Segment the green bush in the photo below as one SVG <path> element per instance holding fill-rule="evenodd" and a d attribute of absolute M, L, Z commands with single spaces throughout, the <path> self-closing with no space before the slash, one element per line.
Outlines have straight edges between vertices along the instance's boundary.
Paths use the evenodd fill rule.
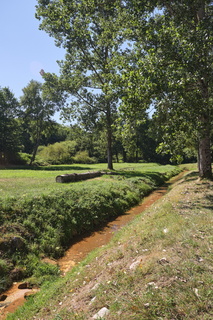
<path fill-rule="evenodd" d="M 88 152 L 86 151 L 79 151 L 79 153 L 78 151 L 74 157 L 73 156 L 73 160 L 75 163 L 86 164 L 90 164 L 95 163 L 98 161 L 94 158 L 89 157 Z"/>
<path fill-rule="evenodd" d="M 23 153 L 19 152 L 18 155 L 18 157 L 17 164 L 24 165 L 28 165 L 30 163 L 31 155 L 27 153 Z"/>
<path fill-rule="evenodd" d="M 26 275 L 30 276 L 30 278 L 28 278 L 28 282 L 32 285 L 40 285 L 44 282 L 53 280 L 53 278 L 59 276 L 60 272 L 58 265 L 45 262 L 41 261 L 40 260 L 37 256 L 33 254 L 29 254 L 26 259 L 25 262 L 27 264 L 28 268 L 28 272 Z"/>
<path fill-rule="evenodd" d="M 38 156 L 42 159 L 50 164 L 68 164 L 73 163 L 72 157 L 75 155 L 76 151 L 76 142 L 74 141 L 64 141 L 62 142 L 57 142 L 44 147 L 44 146 L 38 150 Z"/>
<path fill-rule="evenodd" d="M 10 277 L 11 265 L 6 260 L 0 259 L 0 293 L 7 289 L 12 283 L 12 281 Z"/>
<path fill-rule="evenodd" d="M 9 269 L 8 265 L 9 264 L 5 261 L 6 260 L 0 259 L 0 274 L 3 275 L 7 274 L 8 272 L 8 267 Z"/>

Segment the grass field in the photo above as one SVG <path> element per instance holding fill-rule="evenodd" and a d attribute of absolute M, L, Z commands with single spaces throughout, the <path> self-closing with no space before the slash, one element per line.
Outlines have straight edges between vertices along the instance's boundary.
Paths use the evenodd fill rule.
<path fill-rule="evenodd" d="M 25 196 L 29 194 L 33 195 L 46 194 L 66 189 L 70 187 L 70 185 L 64 184 L 57 184 L 55 181 L 56 176 L 67 173 L 77 173 L 91 171 L 99 171 L 106 170 L 107 164 L 102 164 L 82 165 L 66 165 L 42 167 L 37 167 L 33 169 L 29 168 L 19 169 L 14 168 L 12 169 L 0 169 L 0 198 L 12 197 L 21 196 Z M 131 173 L 137 174 L 154 172 L 161 173 L 169 174 L 175 167 L 170 165 L 166 166 L 160 165 L 154 163 L 134 164 L 120 163 L 116 163 L 114 166 L 115 171 L 125 172 L 129 171 Z"/>
<path fill-rule="evenodd" d="M 43 320 L 85 320 L 92 319 L 97 312 L 104 307 L 108 310 L 108 315 L 102 318 L 106 320 L 161 320 L 169 320 L 173 319 L 182 320 L 209 320 L 213 318 L 213 288 L 212 265 L 213 235 L 212 231 L 213 187 L 213 182 L 207 181 L 199 181 L 196 172 L 191 172 L 173 186 L 168 194 L 138 216 L 128 225 L 118 232 L 107 246 L 97 249 L 63 278 L 59 278 L 56 282 L 45 284 L 40 292 L 33 297 L 13 315 L 8 316 L 8 320 L 28 319 Z"/>

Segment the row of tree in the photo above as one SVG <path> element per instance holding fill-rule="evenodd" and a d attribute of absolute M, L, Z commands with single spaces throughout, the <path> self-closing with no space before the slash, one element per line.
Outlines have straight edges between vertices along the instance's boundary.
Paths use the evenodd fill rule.
<path fill-rule="evenodd" d="M 157 150 L 170 154 L 173 160 L 179 160 L 183 157 L 184 151 L 195 148 L 197 152 L 199 172 L 201 177 L 212 178 L 211 157 L 211 139 L 213 74 L 212 70 L 213 62 L 212 48 L 213 38 L 213 8 L 212 1 L 206 0 L 105 0 L 101 1 L 95 0 L 39 0 L 36 9 L 36 16 L 40 21 L 40 28 L 46 31 L 50 36 L 54 37 L 57 46 L 63 46 L 66 51 L 65 59 L 59 62 L 60 70 L 60 76 L 42 71 L 42 76 L 45 82 L 42 86 L 42 103 L 49 109 L 59 107 L 65 120 L 73 119 L 89 133 L 100 132 L 106 133 L 107 154 L 108 168 L 113 169 L 113 147 L 117 136 L 121 137 L 122 148 L 129 151 L 136 146 L 143 137 L 140 128 L 147 125 L 147 113 L 152 107 L 154 111 L 152 122 L 155 127 L 155 141 L 160 142 Z M 21 100 L 25 108 L 31 104 L 25 91 L 24 96 Z"/>
<path fill-rule="evenodd" d="M 26 163 L 55 164 L 78 162 L 87 163 L 96 161 L 103 162 L 107 162 L 107 132 L 101 120 L 93 119 L 98 125 L 88 128 L 82 121 L 80 125 L 76 123 L 69 126 L 65 126 L 54 121 L 52 118 L 57 107 L 49 100 L 44 95 L 43 86 L 38 82 L 32 80 L 23 90 L 23 94 L 18 101 L 9 88 L 0 88 L 0 145 L 1 155 L 0 164 L 13 164 Z M 158 138 L 155 131 L 154 120 L 146 117 L 143 122 L 138 125 L 132 124 L 131 132 L 119 126 L 113 128 L 112 147 L 113 161 L 119 162 L 120 161 L 138 162 L 139 160 L 148 161 L 155 161 L 165 163 L 169 161 L 169 157 L 162 156 L 156 153 L 157 142 Z M 120 120 L 117 112 L 117 119 Z M 20 159 L 20 152 L 22 154 Z M 29 156 L 25 155 L 26 152 Z"/>
<path fill-rule="evenodd" d="M 211 139 L 213 74 L 212 70 L 213 62 L 212 48 L 213 38 L 213 6 L 210 0 L 97 0 L 38 0 L 36 15 L 41 22 L 39 27 L 55 38 L 56 46 L 63 46 L 66 51 L 66 57 L 60 63 L 61 72 L 59 77 L 53 74 L 47 73 L 43 74 L 48 92 L 53 98 L 65 92 L 71 100 L 68 107 L 63 109 L 65 116 L 75 115 L 88 126 L 101 124 L 105 126 L 107 134 L 108 166 L 112 170 L 112 139 L 114 125 L 119 123 L 117 116 L 117 111 L 119 106 L 120 127 L 127 137 L 131 134 L 132 128 L 143 122 L 147 110 L 153 105 L 159 125 L 158 129 L 162 135 L 162 142 L 159 149 L 165 152 L 170 152 L 174 158 L 180 157 L 185 146 L 192 145 L 196 147 L 198 156 L 198 166 L 201 177 L 212 178 L 211 157 Z"/>
<path fill-rule="evenodd" d="M 55 112 L 56 108 L 55 103 L 50 100 L 45 95 L 42 89 L 42 84 L 33 80 L 23 89 L 23 95 L 18 100 L 10 90 L 9 88 L 0 88 L 0 164 L 13 163 L 17 161 L 17 152 L 26 152 L 32 154 L 30 164 L 32 164 L 35 159 L 38 147 L 42 143 L 42 138 L 46 137 L 50 134 L 49 131 L 53 122 L 51 119 Z"/>

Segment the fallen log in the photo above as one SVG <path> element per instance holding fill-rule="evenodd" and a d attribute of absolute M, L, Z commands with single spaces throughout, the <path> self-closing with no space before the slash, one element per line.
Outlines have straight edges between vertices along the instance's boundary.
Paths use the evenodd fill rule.
<path fill-rule="evenodd" d="M 99 171 L 93 171 L 95 172 L 90 172 L 78 173 L 66 174 L 60 175 L 56 177 L 56 182 L 61 183 L 75 182 L 83 180 L 91 179 L 97 177 L 98 177 L 105 174 Z"/>

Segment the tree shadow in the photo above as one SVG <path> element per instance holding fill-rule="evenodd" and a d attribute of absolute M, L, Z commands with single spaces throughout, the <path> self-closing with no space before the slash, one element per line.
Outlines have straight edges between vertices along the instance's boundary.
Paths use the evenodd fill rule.
<path fill-rule="evenodd" d="M 182 184 L 186 182 L 192 181 L 196 181 L 199 177 L 199 175 L 198 171 L 192 171 L 194 172 L 190 172 L 183 176 L 183 180 L 178 183 Z"/>
<path fill-rule="evenodd" d="M 54 166 L 43 166 L 39 167 L 35 166 L 14 166 L 0 167 L 0 170 L 24 170 L 47 171 L 62 171 L 77 170 L 75 171 L 84 170 L 90 170 L 92 171 L 91 167 L 87 166 L 76 166 L 70 165 L 65 166 L 55 165 L 56 166 L 52 165 Z"/>
<path fill-rule="evenodd" d="M 207 193 L 206 198 L 209 203 L 209 205 L 207 205 L 207 204 L 203 206 L 204 208 L 213 210 L 213 195 L 208 194 Z"/>
<path fill-rule="evenodd" d="M 74 165 L 67 166 L 63 167 L 65 166 L 56 165 L 58 166 L 44 167 L 35 168 L 32 170 L 37 170 L 54 171 L 64 171 L 73 170 L 71 171 L 76 170 L 76 171 L 83 170 L 92 170 L 91 167 L 83 166 L 72 166 Z"/>
<path fill-rule="evenodd" d="M 137 178 L 141 178 L 141 180 L 145 179 L 144 180 L 145 183 L 147 178 L 150 182 L 150 180 L 158 186 L 159 186 L 165 183 L 166 179 L 165 175 L 161 173 L 157 172 L 146 172 L 130 171 L 116 171 L 111 175 L 118 175 L 119 177 L 119 179 L 126 178 L 124 179 Z"/>

